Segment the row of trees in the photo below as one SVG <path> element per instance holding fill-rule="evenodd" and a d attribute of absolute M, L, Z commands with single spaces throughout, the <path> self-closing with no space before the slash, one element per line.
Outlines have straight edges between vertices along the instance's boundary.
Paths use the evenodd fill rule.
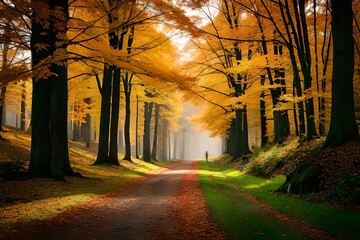
<path fill-rule="evenodd" d="M 195 53 L 199 51 L 195 68 L 202 80 L 199 89 L 210 103 L 203 115 L 194 120 L 202 124 L 204 128 L 211 129 L 214 135 L 221 134 L 227 137 L 227 152 L 236 159 L 249 153 L 248 136 L 248 119 L 251 119 L 250 124 L 260 126 L 261 146 L 265 145 L 270 139 L 277 143 L 281 142 L 291 134 L 298 136 L 301 141 L 311 140 L 320 136 L 327 136 L 324 147 L 339 145 L 347 141 L 358 139 L 358 129 L 355 118 L 353 80 L 354 82 L 354 58 L 359 59 L 359 52 L 354 53 L 354 39 L 359 40 L 359 31 L 357 23 L 358 1 L 347 1 L 347 3 L 335 1 L 290 1 L 286 0 L 270 1 L 257 0 L 237 1 L 222 0 L 215 6 L 210 4 L 203 8 L 202 13 L 210 23 L 201 29 L 204 35 L 190 47 Z M 213 124 L 212 119 L 220 117 L 217 123 Z"/>
<path fill-rule="evenodd" d="M 249 132 L 249 126 L 260 125 L 261 145 L 265 145 L 268 141 L 281 142 L 292 133 L 302 140 L 309 140 L 325 134 L 329 130 L 324 147 L 341 144 L 345 141 L 359 139 L 354 112 L 353 78 L 354 68 L 354 37 L 358 40 L 359 28 L 356 23 L 353 35 L 353 21 L 357 19 L 358 1 L 314 1 L 262 0 L 178 1 L 174 2 L 151 0 L 146 2 L 110 0 L 72 1 L 62 0 L 58 1 L 42 0 L 16 1 L 1 1 L 2 16 L 0 29 L 3 48 L 1 75 L 1 102 L 6 92 L 6 83 L 32 77 L 32 91 L 31 124 L 32 140 L 29 176 L 49 176 L 60 179 L 65 175 L 73 175 L 68 155 L 67 128 L 69 111 L 77 129 L 83 122 L 90 122 L 90 114 L 99 125 L 99 144 L 96 164 L 110 163 L 119 164 L 118 153 L 119 109 L 124 109 L 125 160 L 131 161 L 131 145 L 136 145 L 135 155 L 139 156 L 138 141 L 139 131 L 143 131 L 143 160 L 149 161 L 156 156 L 158 122 L 162 119 L 163 133 L 169 128 L 177 131 L 181 98 L 177 95 L 180 91 L 195 102 L 205 100 L 209 103 L 203 115 L 194 120 L 214 134 L 227 137 L 227 150 L 235 159 L 250 153 L 249 140 L 253 134 Z M 168 38 L 179 32 L 188 34 L 191 44 L 187 50 L 193 54 L 186 69 L 194 69 L 192 77 L 181 73 L 178 53 Z M 198 19 L 188 17 L 185 10 L 192 8 L 201 13 L 207 23 L 204 27 Z M 151 121 L 155 127 L 151 145 Z M 328 108 L 331 85 L 331 116 Z M 168 141 L 165 134 L 162 138 L 164 149 Z M 144 104 L 144 109 L 139 112 L 139 101 Z M 130 126 L 135 118 L 135 127 Z"/>
<path fill-rule="evenodd" d="M 143 2 L 129 1 L 58 1 L 36 0 L 34 1 L 2 1 L 1 8 L 9 14 L 3 20 L 13 23 L 9 28 L 5 25 L 1 26 L 1 41 L 11 43 L 14 47 L 23 46 L 25 50 L 31 53 L 31 64 L 28 59 L 21 59 L 32 71 L 16 71 L 17 79 L 6 76 L 11 71 L 6 66 L 2 68 L 2 86 L 6 86 L 8 81 L 32 77 L 31 133 L 32 137 L 29 176 L 49 176 L 62 179 L 64 175 L 74 175 L 69 161 L 67 128 L 68 116 L 68 90 L 74 99 L 70 112 L 78 126 L 89 116 L 95 104 L 101 105 L 99 116 L 99 142 L 98 155 L 94 164 L 108 163 L 119 164 L 117 147 L 120 98 L 122 93 L 125 100 L 125 121 L 124 125 L 125 145 L 125 160 L 131 160 L 131 144 L 130 123 L 133 88 L 137 88 L 136 95 L 145 103 L 143 160 L 150 161 L 152 157 L 148 154 L 150 147 L 147 140 L 150 136 L 149 128 L 151 112 L 151 106 L 155 104 L 157 120 L 162 119 L 164 132 L 170 127 L 176 129 L 179 116 L 175 101 L 179 101 L 175 93 L 179 88 L 184 89 L 189 88 L 195 80 L 179 73 L 172 62 L 159 62 L 158 58 L 170 58 L 176 60 L 173 47 L 169 41 L 169 37 L 155 29 L 159 23 L 170 32 L 168 22 L 182 29 L 190 28 L 192 22 L 175 3 L 167 3 L 160 1 Z M 97 82 L 98 93 L 94 92 L 93 84 L 89 84 L 90 78 Z M 12 54 L 17 58 L 21 58 L 20 54 Z M 83 89 L 89 87 L 89 92 Z M 157 49 L 161 44 L 161 50 Z M 173 120 L 173 124 L 168 123 Z"/>

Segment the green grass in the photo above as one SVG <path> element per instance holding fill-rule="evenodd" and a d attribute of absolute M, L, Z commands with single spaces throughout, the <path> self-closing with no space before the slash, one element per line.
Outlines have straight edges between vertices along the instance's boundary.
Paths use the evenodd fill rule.
<path fill-rule="evenodd" d="M 314 226 L 327 232 L 333 234 L 339 233 L 350 238 L 354 238 L 360 236 L 360 214 L 340 209 L 327 205 L 317 204 L 299 199 L 284 196 L 272 193 L 271 191 L 277 189 L 285 180 L 285 176 L 279 176 L 269 180 L 259 178 L 244 174 L 239 171 L 231 169 L 223 169 L 224 174 L 230 179 L 232 183 L 239 187 L 244 191 L 252 195 L 261 201 L 284 213 L 306 221 L 310 223 Z M 218 166 L 215 162 L 209 162 L 209 164 L 200 164 L 202 170 L 201 173 L 201 179 L 203 187 L 211 208 L 216 212 L 215 216 L 222 215 L 220 207 L 211 207 L 214 205 L 222 205 L 219 202 L 214 204 L 211 195 L 220 190 L 209 189 L 210 184 L 207 182 L 214 182 L 215 180 L 213 176 L 217 176 L 217 181 L 222 183 L 216 186 L 212 185 L 211 188 L 215 188 L 221 186 L 229 187 L 229 183 L 226 183 Z M 231 210 L 223 209 L 224 213 L 231 212 Z M 228 200 L 226 200 L 224 206 L 226 208 Z M 230 229 L 232 232 L 230 225 L 225 229 Z M 217 196 L 217 198 L 223 198 L 225 197 Z M 225 222 L 223 226 L 228 226 Z M 233 212 L 238 211 L 234 209 Z"/>
<path fill-rule="evenodd" d="M 292 227 L 278 221 L 268 213 L 264 211 L 261 207 L 246 199 L 233 189 L 232 185 L 225 178 L 223 174 L 210 163 L 201 162 L 200 167 L 200 183 L 204 192 L 212 213 L 219 225 L 228 232 L 228 239 L 279 239 L 283 238 L 298 239 L 308 239 Z"/>

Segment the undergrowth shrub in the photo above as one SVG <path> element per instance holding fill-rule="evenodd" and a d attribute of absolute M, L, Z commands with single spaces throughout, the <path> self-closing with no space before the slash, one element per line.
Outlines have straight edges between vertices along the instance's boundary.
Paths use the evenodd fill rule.
<path fill-rule="evenodd" d="M 257 176 L 268 178 L 272 177 L 273 173 L 276 168 L 280 168 L 283 164 L 283 162 L 288 156 L 290 152 L 298 146 L 298 141 L 294 139 L 287 141 L 283 144 L 270 145 L 260 149 L 256 149 L 250 158 L 248 164 L 244 168 L 244 172 Z"/>
<path fill-rule="evenodd" d="M 14 161 L 0 162 L 0 178 L 3 178 L 7 180 L 10 180 L 18 178 L 23 175 L 26 171 L 25 165 L 25 161 L 21 160 L 16 160 Z"/>

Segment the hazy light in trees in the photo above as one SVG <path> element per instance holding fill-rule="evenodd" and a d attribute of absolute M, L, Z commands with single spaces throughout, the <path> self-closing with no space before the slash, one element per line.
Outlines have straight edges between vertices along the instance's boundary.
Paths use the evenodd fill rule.
<path fill-rule="evenodd" d="M 192 116 L 199 115 L 202 111 L 202 107 L 197 107 L 189 103 L 184 103 L 185 107 L 182 118 L 180 122 L 183 128 L 181 131 L 183 133 L 180 135 L 184 136 L 185 149 L 181 156 L 183 156 L 184 160 L 201 159 L 205 159 L 205 151 L 208 151 L 209 157 L 221 155 L 222 154 L 221 149 L 221 145 L 222 147 L 221 141 L 222 141 L 220 137 L 210 138 L 206 131 L 199 131 L 197 126 L 189 121 L 189 118 L 194 117 Z"/>

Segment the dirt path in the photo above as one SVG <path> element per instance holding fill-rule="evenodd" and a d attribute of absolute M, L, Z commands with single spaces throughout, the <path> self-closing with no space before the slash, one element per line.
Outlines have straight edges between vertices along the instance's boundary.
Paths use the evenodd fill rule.
<path fill-rule="evenodd" d="M 5 239 L 82 239 L 159 239 L 224 239 L 225 234 L 214 223 L 209 214 L 198 182 L 197 171 L 198 163 L 194 161 L 186 161 L 158 175 L 150 178 L 125 192 L 104 198 L 100 198 L 80 208 L 73 209 L 48 222 L 43 222 L 25 227 L 19 230 L 11 236 L 5 236 Z M 184 211 L 193 211 L 191 216 Z M 200 231 L 197 229 L 206 229 Z"/>

